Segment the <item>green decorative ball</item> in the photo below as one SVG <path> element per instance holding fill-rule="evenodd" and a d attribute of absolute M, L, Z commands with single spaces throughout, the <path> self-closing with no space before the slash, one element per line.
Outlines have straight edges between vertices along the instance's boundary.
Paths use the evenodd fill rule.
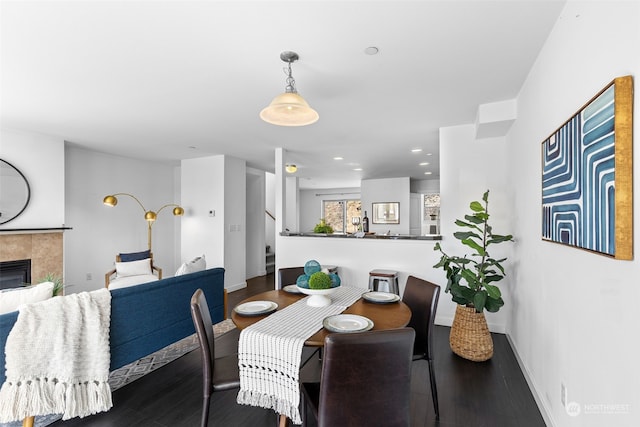
<path fill-rule="evenodd" d="M 308 282 L 310 289 L 328 289 L 332 286 L 332 282 L 331 277 L 327 274 L 323 272 L 317 272 L 312 274 Z"/>

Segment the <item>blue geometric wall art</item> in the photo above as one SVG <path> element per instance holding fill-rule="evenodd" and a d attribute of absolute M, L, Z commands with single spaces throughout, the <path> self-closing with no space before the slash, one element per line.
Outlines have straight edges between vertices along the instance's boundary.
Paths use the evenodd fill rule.
<path fill-rule="evenodd" d="M 633 80 L 631 75 L 615 79 L 542 143 L 542 239 L 591 251 L 618 259 L 633 260 L 633 190 L 632 186 L 633 116 Z"/>

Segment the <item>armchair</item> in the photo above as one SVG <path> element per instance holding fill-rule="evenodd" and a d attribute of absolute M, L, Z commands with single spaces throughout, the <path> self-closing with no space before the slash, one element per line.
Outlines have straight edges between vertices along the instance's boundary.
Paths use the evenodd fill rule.
<path fill-rule="evenodd" d="M 153 255 L 149 250 L 133 253 L 123 253 L 116 255 L 116 261 L 115 268 L 109 271 L 105 275 L 105 287 L 113 289 L 114 287 L 124 287 L 133 285 L 162 279 L 162 269 L 153 264 Z"/>

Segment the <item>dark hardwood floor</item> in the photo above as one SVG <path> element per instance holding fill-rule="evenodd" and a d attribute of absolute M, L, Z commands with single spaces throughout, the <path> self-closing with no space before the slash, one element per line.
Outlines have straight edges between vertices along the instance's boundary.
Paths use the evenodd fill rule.
<path fill-rule="evenodd" d="M 449 327 L 436 326 L 434 337 L 434 358 L 440 407 L 440 421 L 435 420 L 431 398 L 427 363 L 423 361 L 414 362 L 412 377 L 412 394 L 411 409 L 412 427 L 440 426 L 445 427 L 502 427 L 506 426 L 529 427 L 546 426 L 504 334 L 494 334 L 494 356 L 490 361 L 479 363 L 468 361 L 453 354 L 449 348 L 448 339 Z M 161 427 L 190 427 L 199 425 L 202 390 L 200 356 L 196 350 L 126 386 L 113 393 L 114 406 L 110 411 L 81 419 L 55 422 L 52 426 L 59 427 L 85 426 L 110 427 L 142 426 Z M 276 427 L 277 417 L 273 411 L 235 404 L 237 390 L 213 393 L 209 426 L 242 427 Z M 247 288 L 228 294 L 229 312 L 237 303 L 251 295 L 273 289 L 274 274 L 249 280 Z M 216 354 L 236 351 L 239 331 L 234 330 L 216 340 Z M 301 371 L 301 381 L 318 381 L 320 363 L 314 355 Z M 372 420 L 366 426 L 384 426 L 384 421 Z"/>

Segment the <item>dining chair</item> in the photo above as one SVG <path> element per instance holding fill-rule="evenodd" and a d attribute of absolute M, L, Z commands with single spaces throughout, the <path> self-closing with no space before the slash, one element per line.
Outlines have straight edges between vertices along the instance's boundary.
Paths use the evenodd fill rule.
<path fill-rule="evenodd" d="M 201 424 L 202 427 L 208 426 L 208 419 L 211 396 L 213 392 L 227 390 L 240 387 L 240 382 L 239 375 L 237 354 L 229 355 L 219 358 L 215 358 L 215 344 L 211 318 L 207 302 L 204 294 L 201 289 L 197 289 L 193 295 L 190 304 L 192 317 L 201 351 L 201 355 L 203 375 L 203 402 Z"/>
<path fill-rule="evenodd" d="M 320 383 L 303 383 L 300 388 L 304 397 L 303 412 L 303 423 L 311 413 L 316 417 L 318 427 L 350 426 L 357 427 L 365 426 L 406 427 L 410 425 L 410 387 L 412 354 L 415 332 L 411 327 L 398 329 L 344 334 L 337 333 L 326 335 L 324 346 L 324 352 Z"/>
<path fill-rule="evenodd" d="M 439 420 L 439 409 L 435 374 L 433 364 L 433 348 L 432 339 L 434 322 L 440 291 L 440 286 L 419 278 L 412 276 L 408 276 L 402 300 L 410 309 L 412 313 L 411 319 L 408 326 L 414 329 L 416 333 L 413 351 L 413 361 L 418 360 L 425 359 L 428 363 L 431 391 L 435 414 L 436 419 Z"/>
<path fill-rule="evenodd" d="M 304 267 L 287 267 L 278 269 L 278 276 L 277 289 L 281 289 L 285 286 L 292 284 L 296 284 L 296 281 L 299 276 L 305 274 Z"/>

